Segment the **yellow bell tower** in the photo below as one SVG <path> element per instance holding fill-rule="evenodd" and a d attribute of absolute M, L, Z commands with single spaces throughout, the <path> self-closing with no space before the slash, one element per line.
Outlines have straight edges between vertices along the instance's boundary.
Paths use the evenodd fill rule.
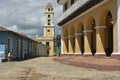
<path fill-rule="evenodd" d="M 53 56 L 54 54 L 54 13 L 53 8 L 51 3 L 48 3 L 46 7 L 45 8 L 44 14 L 45 16 L 44 28 L 44 32 L 43 37 L 36 36 L 36 40 L 39 42 L 41 42 L 41 43 L 46 45 L 50 47 L 50 50 L 48 52 L 48 56 Z"/>
<path fill-rule="evenodd" d="M 52 5 L 49 3 L 48 3 L 46 7 L 44 12 L 45 16 L 45 20 L 44 29 L 44 37 L 54 37 L 54 13 Z"/>

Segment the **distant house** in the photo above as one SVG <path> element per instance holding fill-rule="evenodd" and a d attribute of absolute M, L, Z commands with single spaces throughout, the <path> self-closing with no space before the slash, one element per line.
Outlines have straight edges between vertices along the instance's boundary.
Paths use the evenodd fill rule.
<path fill-rule="evenodd" d="M 35 41 L 27 36 L 22 34 L 20 34 L 16 32 L 6 29 L 2 27 L 0 27 L 0 51 L 1 49 L 0 53 L 2 57 L 2 59 L 7 59 L 7 56 L 8 52 L 11 52 L 13 56 L 13 58 L 22 59 L 26 58 L 31 57 L 31 56 L 33 53 L 33 46 L 32 46 Z"/>
<path fill-rule="evenodd" d="M 37 42 L 36 49 L 36 54 L 35 55 L 39 57 L 48 57 L 49 55 L 49 53 L 50 47 L 43 44 L 39 42 Z"/>

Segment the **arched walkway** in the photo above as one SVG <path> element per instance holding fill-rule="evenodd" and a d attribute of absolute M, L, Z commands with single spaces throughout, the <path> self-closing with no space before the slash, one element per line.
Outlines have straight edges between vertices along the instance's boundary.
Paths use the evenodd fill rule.
<path fill-rule="evenodd" d="M 82 24 L 81 31 L 81 53 L 84 54 L 84 28 Z"/>
<path fill-rule="evenodd" d="M 83 31 L 82 27 L 83 29 L 83 24 L 81 22 L 77 25 L 76 30 L 75 36 L 76 40 L 75 38 L 75 43 L 76 47 L 75 45 L 76 49 L 76 54 L 80 54 L 84 51 L 81 50 L 82 45 L 81 47 L 81 43 L 82 44 L 81 40 L 81 36 L 83 36 L 82 33 L 83 35 L 82 31 L 83 33 L 82 29 Z M 83 43 L 83 45 L 84 45 L 84 44 Z"/>
<path fill-rule="evenodd" d="M 75 53 L 75 30 L 73 25 L 70 29 L 69 40 L 69 53 Z"/>
<path fill-rule="evenodd" d="M 95 25 L 96 27 L 95 19 L 92 18 L 91 26 L 92 26 L 91 41 L 91 50 L 93 57 L 95 55 L 96 51 L 96 32 Z"/>
<path fill-rule="evenodd" d="M 100 18 L 100 26 L 96 28 L 97 30 L 97 52 L 104 53 L 106 53 L 106 56 L 110 56 L 112 54 L 113 50 L 113 28 L 112 19 L 112 15 L 110 11 L 108 10 L 104 10 L 102 13 L 101 17 Z"/>
<path fill-rule="evenodd" d="M 63 51 L 64 53 L 68 53 L 69 52 L 69 48 L 67 47 L 69 46 L 68 39 L 68 33 L 67 29 L 65 29 L 63 35 Z"/>
<path fill-rule="evenodd" d="M 112 16 L 111 12 L 108 12 L 106 16 L 106 20 L 105 25 L 106 25 L 105 34 L 105 51 L 107 56 L 110 56 L 112 54 L 113 50 L 113 27 L 112 20 Z"/>
<path fill-rule="evenodd" d="M 96 3 L 96 7 L 90 9 L 90 10 L 83 12 L 83 14 L 77 14 L 75 18 L 71 18 L 71 20 L 67 22 L 62 21 L 64 22 L 62 23 L 61 21 L 60 23 L 63 29 L 67 29 L 68 33 L 67 38 L 68 36 L 68 49 L 69 53 L 81 54 L 94 56 L 95 55 L 103 55 L 110 56 L 115 54 L 119 54 L 120 49 L 119 48 L 119 36 L 118 15 L 118 10 L 116 4 L 117 6 L 117 0 L 109 0 L 105 1 L 103 0 L 103 3 L 102 0 L 100 4 L 99 0 L 97 5 Z M 65 20 L 70 19 L 70 15 L 69 17 Z M 63 19 L 63 20 L 65 19 L 61 18 L 59 19 Z"/>
<path fill-rule="evenodd" d="M 96 31 L 95 27 L 96 25 L 95 20 L 92 16 L 90 17 L 89 17 L 87 21 L 87 25 L 84 31 L 85 35 L 84 33 L 85 37 L 85 41 L 84 39 L 85 42 L 85 46 L 84 44 L 85 48 L 85 53 L 88 54 L 92 54 L 94 57 L 94 55 L 96 52 Z"/>

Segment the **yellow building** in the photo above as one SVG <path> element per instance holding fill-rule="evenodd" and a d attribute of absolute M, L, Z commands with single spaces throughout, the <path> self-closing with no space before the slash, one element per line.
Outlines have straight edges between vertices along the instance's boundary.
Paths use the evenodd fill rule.
<path fill-rule="evenodd" d="M 58 25 L 62 26 L 62 37 L 61 42 L 62 47 L 61 54 L 74 54 L 79 55 L 77 54 L 92 55 L 97 55 L 97 54 L 110 56 L 112 54 L 120 54 L 120 15 L 120 0 L 57 0 L 58 3 L 62 5 L 63 5 L 63 11 L 62 15 L 58 18 Z"/>
<path fill-rule="evenodd" d="M 48 3 L 46 7 L 44 12 L 45 16 L 44 30 L 44 34 L 43 37 L 36 36 L 36 40 L 39 42 L 41 42 L 41 43 L 46 45 L 50 47 L 50 51 L 49 49 L 48 54 L 49 56 L 53 56 L 54 54 L 54 13 L 53 9 L 52 4 Z"/>

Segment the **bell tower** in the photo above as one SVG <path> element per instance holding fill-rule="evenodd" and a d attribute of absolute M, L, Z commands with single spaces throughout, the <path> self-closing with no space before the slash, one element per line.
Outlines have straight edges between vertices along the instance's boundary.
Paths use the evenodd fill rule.
<path fill-rule="evenodd" d="M 53 8 L 51 3 L 48 3 L 45 9 L 44 13 L 45 17 L 44 30 L 44 37 L 54 37 L 54 13 Z"/>
<path fill-rule="evenodd" d="M 41 43 L 49 47 L 49 51 L 47 51 L 47 55 L 49 56 L 53 56 L 54 54 L 54 13 L 53 8 L 51 3 L 48 3 L 46 7 L 45 8 L 44 14 L 45 16 L 45 20 L 43 28 L 44 28 L 44 33 L 42 37 L 36 36 L 36 41 Z"/>

